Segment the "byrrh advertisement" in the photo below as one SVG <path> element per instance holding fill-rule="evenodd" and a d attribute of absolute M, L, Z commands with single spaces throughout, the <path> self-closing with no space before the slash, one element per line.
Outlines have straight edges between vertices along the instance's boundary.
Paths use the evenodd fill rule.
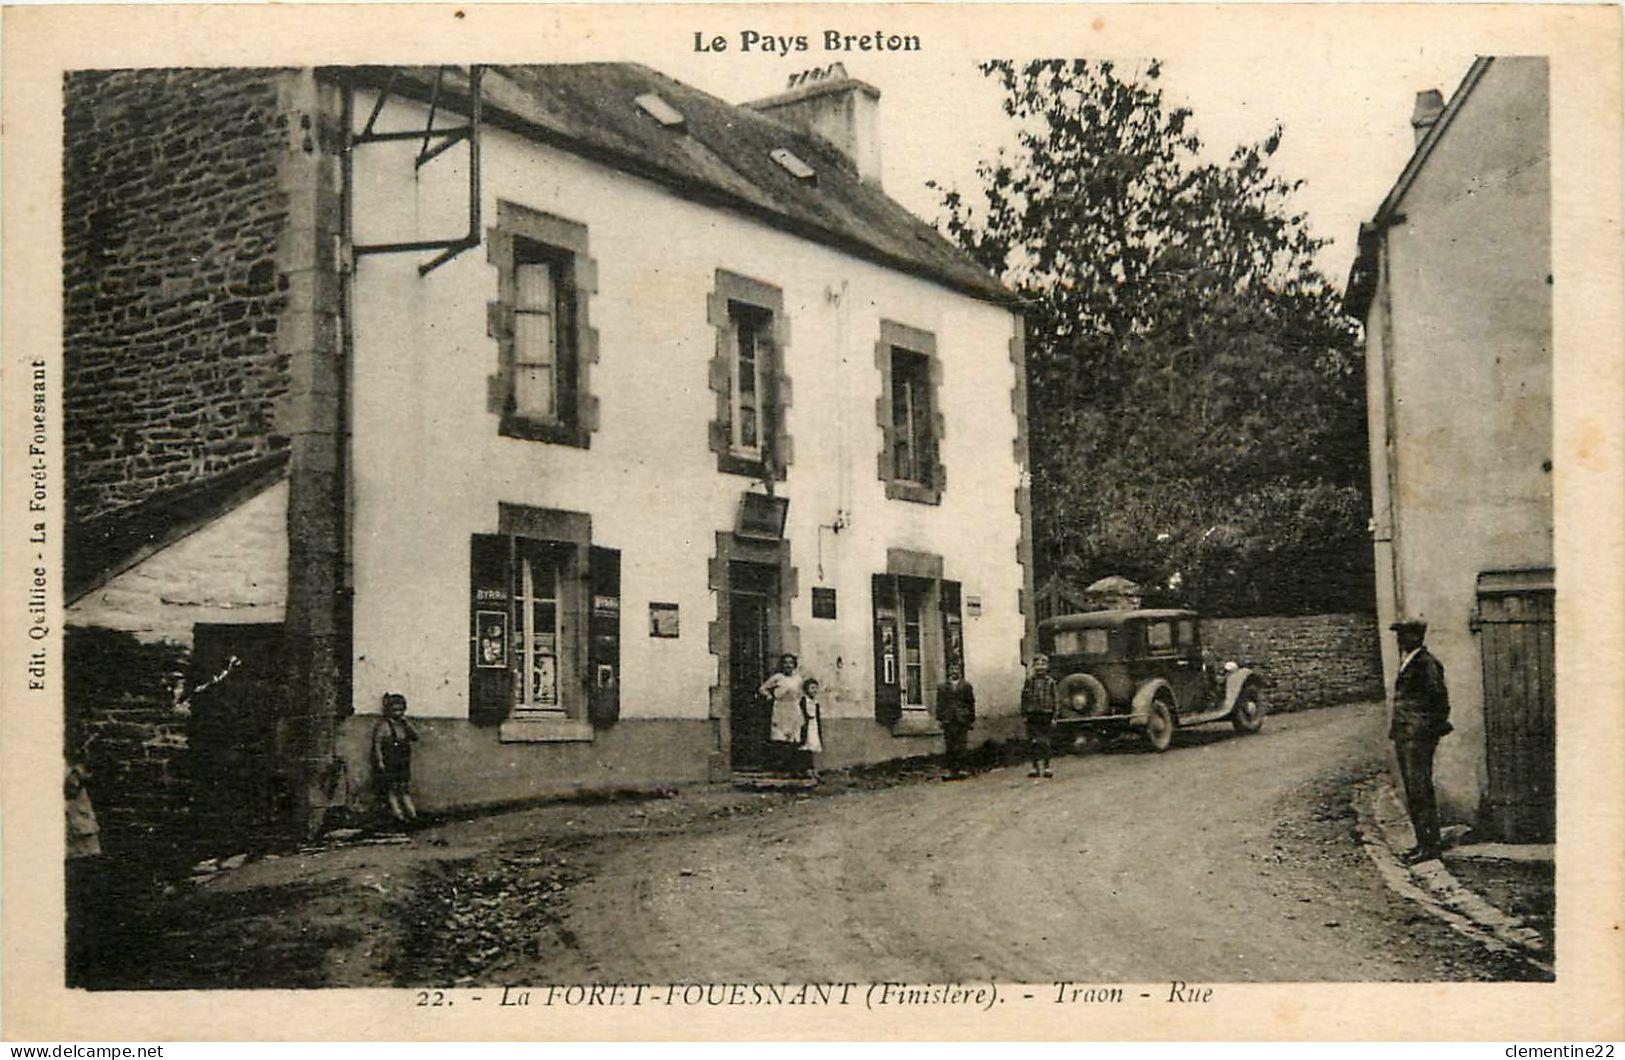
<path fill-rule="evenodd" d="M 1625 1038 L 1622 493 L 1620 13 L 1588 5 L 302 5 L 15 7 L 4 10 L 3 861 L 4 1036 L 14 1041 L 603 1039 L 1465 1040 L 1603 1042 Z"/>

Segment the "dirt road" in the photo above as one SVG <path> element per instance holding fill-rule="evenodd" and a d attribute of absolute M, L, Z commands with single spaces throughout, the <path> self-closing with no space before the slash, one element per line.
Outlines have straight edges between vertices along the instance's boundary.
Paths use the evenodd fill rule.
<path fill-rule="evenodd" d="M 503 969 L 517 981 L 638 980 L 1010 980 L 1149 981 L 1174 978 L 1228 981 L 1467 979 L 1486 974 L 1476 955 L 1385 889 L 1353 839 L 1347 793 L 1351 779 L 1371 772 L 1381 710 L 1365 706 L 1272 718 L 1261 735 L 1241 738 L 1225 728 L 1188 732 L 1163 756 L 1127 749 L 1060 759 L 1055 780 L 1029 780 L 1021 768 L 1000 769 L 960 783 L 925 783 L 797 803 L 781 812 L 699 834 L 625 843 L 595 864 L 591 881 L 574 891 L 562 946 L 541 946 L 536 958 Z"/>
<path fill-rule="evenodd" d="M 99 988 L 409 986 L 608 981 L 830 980 L 1154 982 L 1513 979 L 1536 974 L 1514 958 L 1492 956 L 1386 888 L 1354 836 L 1353 790 L 1379 767 L 1382 708 L 1366 704 L 1270 718 L 1257 737 L 1217 728 L 1186 733 L 1162 756 L 1126 748 L 1057 759 L 1055 780 L 1028 780 L 1024 766 L 999 768 L 958 783 L 936 782 L 934 768 L 877 777 L 836 776 L 814 797 L 697 787 L 657 801 L 558 804 L 441 825 L 391 844 L 367 839 L 262 859 L 149 901 L 124 902 L 98 935 L 108 943 L 83 980 Z"/>

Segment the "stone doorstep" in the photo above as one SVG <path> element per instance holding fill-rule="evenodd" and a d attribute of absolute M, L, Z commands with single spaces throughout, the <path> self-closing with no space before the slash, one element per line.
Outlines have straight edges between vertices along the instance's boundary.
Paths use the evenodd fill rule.
<path fill-rule="evenodd" d="M 1406 812 L 1390 781 L 1385 776 L 1364 784 L 1354 800 L 1367 850 L 1391 888 L 1404 897 L 1420 902 L 1459 931 L 1496 948 L 1516 947 L 1536 966 L 1550 973 L 1553 968 L 1533 955 L 1548 947 L 1548 940 L 1520 919 L 1502 911 L 1459 882 L 1442 861 L 1436 860 L 1405 867 L 1400 853 L 1409 847 L 1412 836 Z M 1446 858 L 1452 858 L 1468 847 L 1446 850 Z M 1509 844 L 1475 844 L 1481 847 L 1513 847 Z"/>
<path fill-rule="evenodd" d="M 784 775 L 765 771 L 737 770 L 732 773 L 731 783 L 733 787 L 748 790 L 810 790 L 817 787 L 817 781 L 809 777 Z"/>

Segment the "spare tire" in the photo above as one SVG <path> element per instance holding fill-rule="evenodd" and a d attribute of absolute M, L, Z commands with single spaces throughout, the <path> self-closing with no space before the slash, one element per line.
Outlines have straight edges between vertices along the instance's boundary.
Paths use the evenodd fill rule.
<path fill-rule="evenodd" d="M 1088 673 L 1076 673 L 1066 677 L 1059 682 L 1057 689 L 1057 697 L 1062 715 L 1090 717 L 1102 715 L 1108 712 L 1109 696 L 1101 682 Z"/>

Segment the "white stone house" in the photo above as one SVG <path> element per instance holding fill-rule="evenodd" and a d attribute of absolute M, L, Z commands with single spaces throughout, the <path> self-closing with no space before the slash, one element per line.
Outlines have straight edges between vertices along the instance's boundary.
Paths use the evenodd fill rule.
<path fill-rule="evenodd" d="M 880 189 L 874 88 L 834 70 L 774 98 L 738 107 L 634 64 L 439 69 L 339 68 L 278 74 L 286 143 L 276 169 L 290 209 L 277 265 L 285 293 L 277 334 L 288 378 L 274 418 L 287 465 L 256 503 L 276 517 L 216 521 L 192 533 L 193 546 L 278 569 L 255 581 L 286 594 L 255 613 L 283 623 L 291 723 L 284 727 L 309 804 L 360 798 L 367 788 L 367 737 L 384 692 L 404 692 L 423 736 L 413 766 L 421 803 L 430 808 L 513 801 L 573 788 L 723 779 L 766 762 L 756 687 L 784 650 L 822 682 L 828 765 L 940 751 L 931 703 L 949 665 L 962 664 L 983 705 L 975 740 L 1011 736 L 1032 625 L 1022 322 L 1013 295 Z M 79 621 L 94 625 L 143 573 L 142 559 L 79 601 Z M 223 541 L 230 526 L 270 527 L 281 542 Z"/>
<path fill-rule="evenodd" d="M 1359 257 L 1349 280 L 1348 307 L 1365 324 L 1378 614 L 1383 629 L 1399 614 L 1420 616 L 1429 623 L 1428 644 L 1446 668 L 1455 732 L 1440 744 L 1435 774 L 1443 809 L 1489 837 L 1550 841 L 1554 820 L 1555 683 L 1553 670 L 1552 289 L 1547 61 L 1538 57 L 1497 57 L 1477 59 L 1447 104 L 1436 90 L 1417 97 L 1415 152 L 1371 222 L 1361 228 Z M 1398 661 L 1392 637 L 1385 633 L 1384 664 L 1390 688 Z"/>

